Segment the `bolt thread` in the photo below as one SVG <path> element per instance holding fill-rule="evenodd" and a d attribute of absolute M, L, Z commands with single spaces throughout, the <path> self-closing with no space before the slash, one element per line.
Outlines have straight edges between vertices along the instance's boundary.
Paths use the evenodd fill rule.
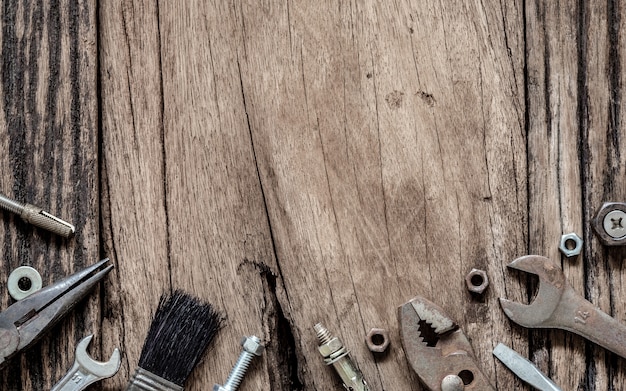
<path fill-rule="evenodd" d="M 236 363 L 230 373 L 223 387 L 230 391 L 236 391 L 239 387 L 242 381 L 244 376 L 247 371 L 254 356 L 254 355 L 244 350 L 240 355 Z"/>
<path fill-rule="evenodd" d="M 1 208 L 10 212 L 20 215 L 22 211 L 24 208 L 24 204 L 18 202 L 0 194 L 0 208 Z"/>
<path fill-rule="evenodd" d="M 318 340 L 320 345 L 327 343 L 332 339 L 332 335 L 330 334 L 329 330 L 324 327 L 321 323 L 317 323 L 314 327 L 315 331 L 316 331 Z"/>

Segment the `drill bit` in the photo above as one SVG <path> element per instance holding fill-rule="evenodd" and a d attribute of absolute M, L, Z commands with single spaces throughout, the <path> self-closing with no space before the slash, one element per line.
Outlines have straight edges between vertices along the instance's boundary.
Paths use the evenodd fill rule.
<path fill-rule="evenodd" d="M 68 238 L 75 233 L 75 227 L 71 224 L 54 216 L 40 208 L 33 205 L 18 202 L 0 194 L 0 208 L 18 215 L 24 221 L 33 225 L 44 229 L 63 237 Z"/>

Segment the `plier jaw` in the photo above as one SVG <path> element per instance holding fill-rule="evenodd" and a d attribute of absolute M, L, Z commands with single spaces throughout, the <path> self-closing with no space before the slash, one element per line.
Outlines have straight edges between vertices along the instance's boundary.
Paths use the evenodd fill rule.
<path fill-rule="evenodd" d="M 109 259 L 105 259 L 40 290 L 10 306 L 0 313 L 0 367 L 4 366 L 6 361 L 32 345 L 60 320 L 104 278 L 114 266 L 108 265 Z"/>
<path fill-rule="evenodd" d="M 459 377 L 464 385 L 464 390 L 495 390 L 479 367 L 471 346 L 467 338 L 462 331 L 445 313 L 442 309 L 426 299 L 418 296 L 398 308 L 398 315 L 402 342 L 407 360 L 422 382 L 429 390 L 446 391 L 444 379 L 450 375 Z"/>

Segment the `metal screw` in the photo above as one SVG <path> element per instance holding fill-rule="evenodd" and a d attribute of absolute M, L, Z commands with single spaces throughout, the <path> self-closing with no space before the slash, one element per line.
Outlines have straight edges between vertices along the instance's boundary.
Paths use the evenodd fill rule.
<path fill-rule="evenodd" d="M 330 333 L 322 324 L 319 323 L 314 326 L 319 343 L 318 349 L 324 358 L 326 365 L 332 365 L 341 379 L 346 389 L 356 391 L 370 391 L 369 387 L 357 365 L 351 358 L 348 351 L 337 337 L 332 336 Z"/>
<path fill-rule="evenodd" d="M 606 233 L 613 238 L 620 238 L 626 236 L 626 213 L 621 210 L 614 210 L 606 214 L 603 221 L 603 226 Z"/>
<path fill-rule="evenodd" d="M 251 362 L 255 356 L 261 356 L 264 350 L 264 346 L 261 344 L 261 340 L 255 336 L 245 337 L 241 340 L 242 351 L 236 363 L 230 373 L 224 385 L 215 384 L 212 391 L 236 391 L 239 387 L 246 373 Z"/>
<path fill-rule="evenodd" d="M 26 222 L 54 233 L 67 238 L 73 235 L 75 231 L 75 227 L 71 224 L 54 216 L 38 207 L 28 204 L 24 204 L 9 198 L 0 194 L 0 208 L 18 215 Z"/>

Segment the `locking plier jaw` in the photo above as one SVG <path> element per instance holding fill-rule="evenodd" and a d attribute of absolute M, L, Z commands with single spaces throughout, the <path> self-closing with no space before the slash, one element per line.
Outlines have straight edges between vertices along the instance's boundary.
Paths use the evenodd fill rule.
<path fill-rule="evenodd" d="M 429 390 L 446 391 L 446 382 L 452 377 L 457 377 L 464 383 L 464 390 L 495 390 L 487 378 L 480 369 L 470 343 L 465 335 L 440 307 L 422 297 L 418 296 L 399 307 L 398 312 L 401 338 L 407 360 L 422 382 Z"/>

